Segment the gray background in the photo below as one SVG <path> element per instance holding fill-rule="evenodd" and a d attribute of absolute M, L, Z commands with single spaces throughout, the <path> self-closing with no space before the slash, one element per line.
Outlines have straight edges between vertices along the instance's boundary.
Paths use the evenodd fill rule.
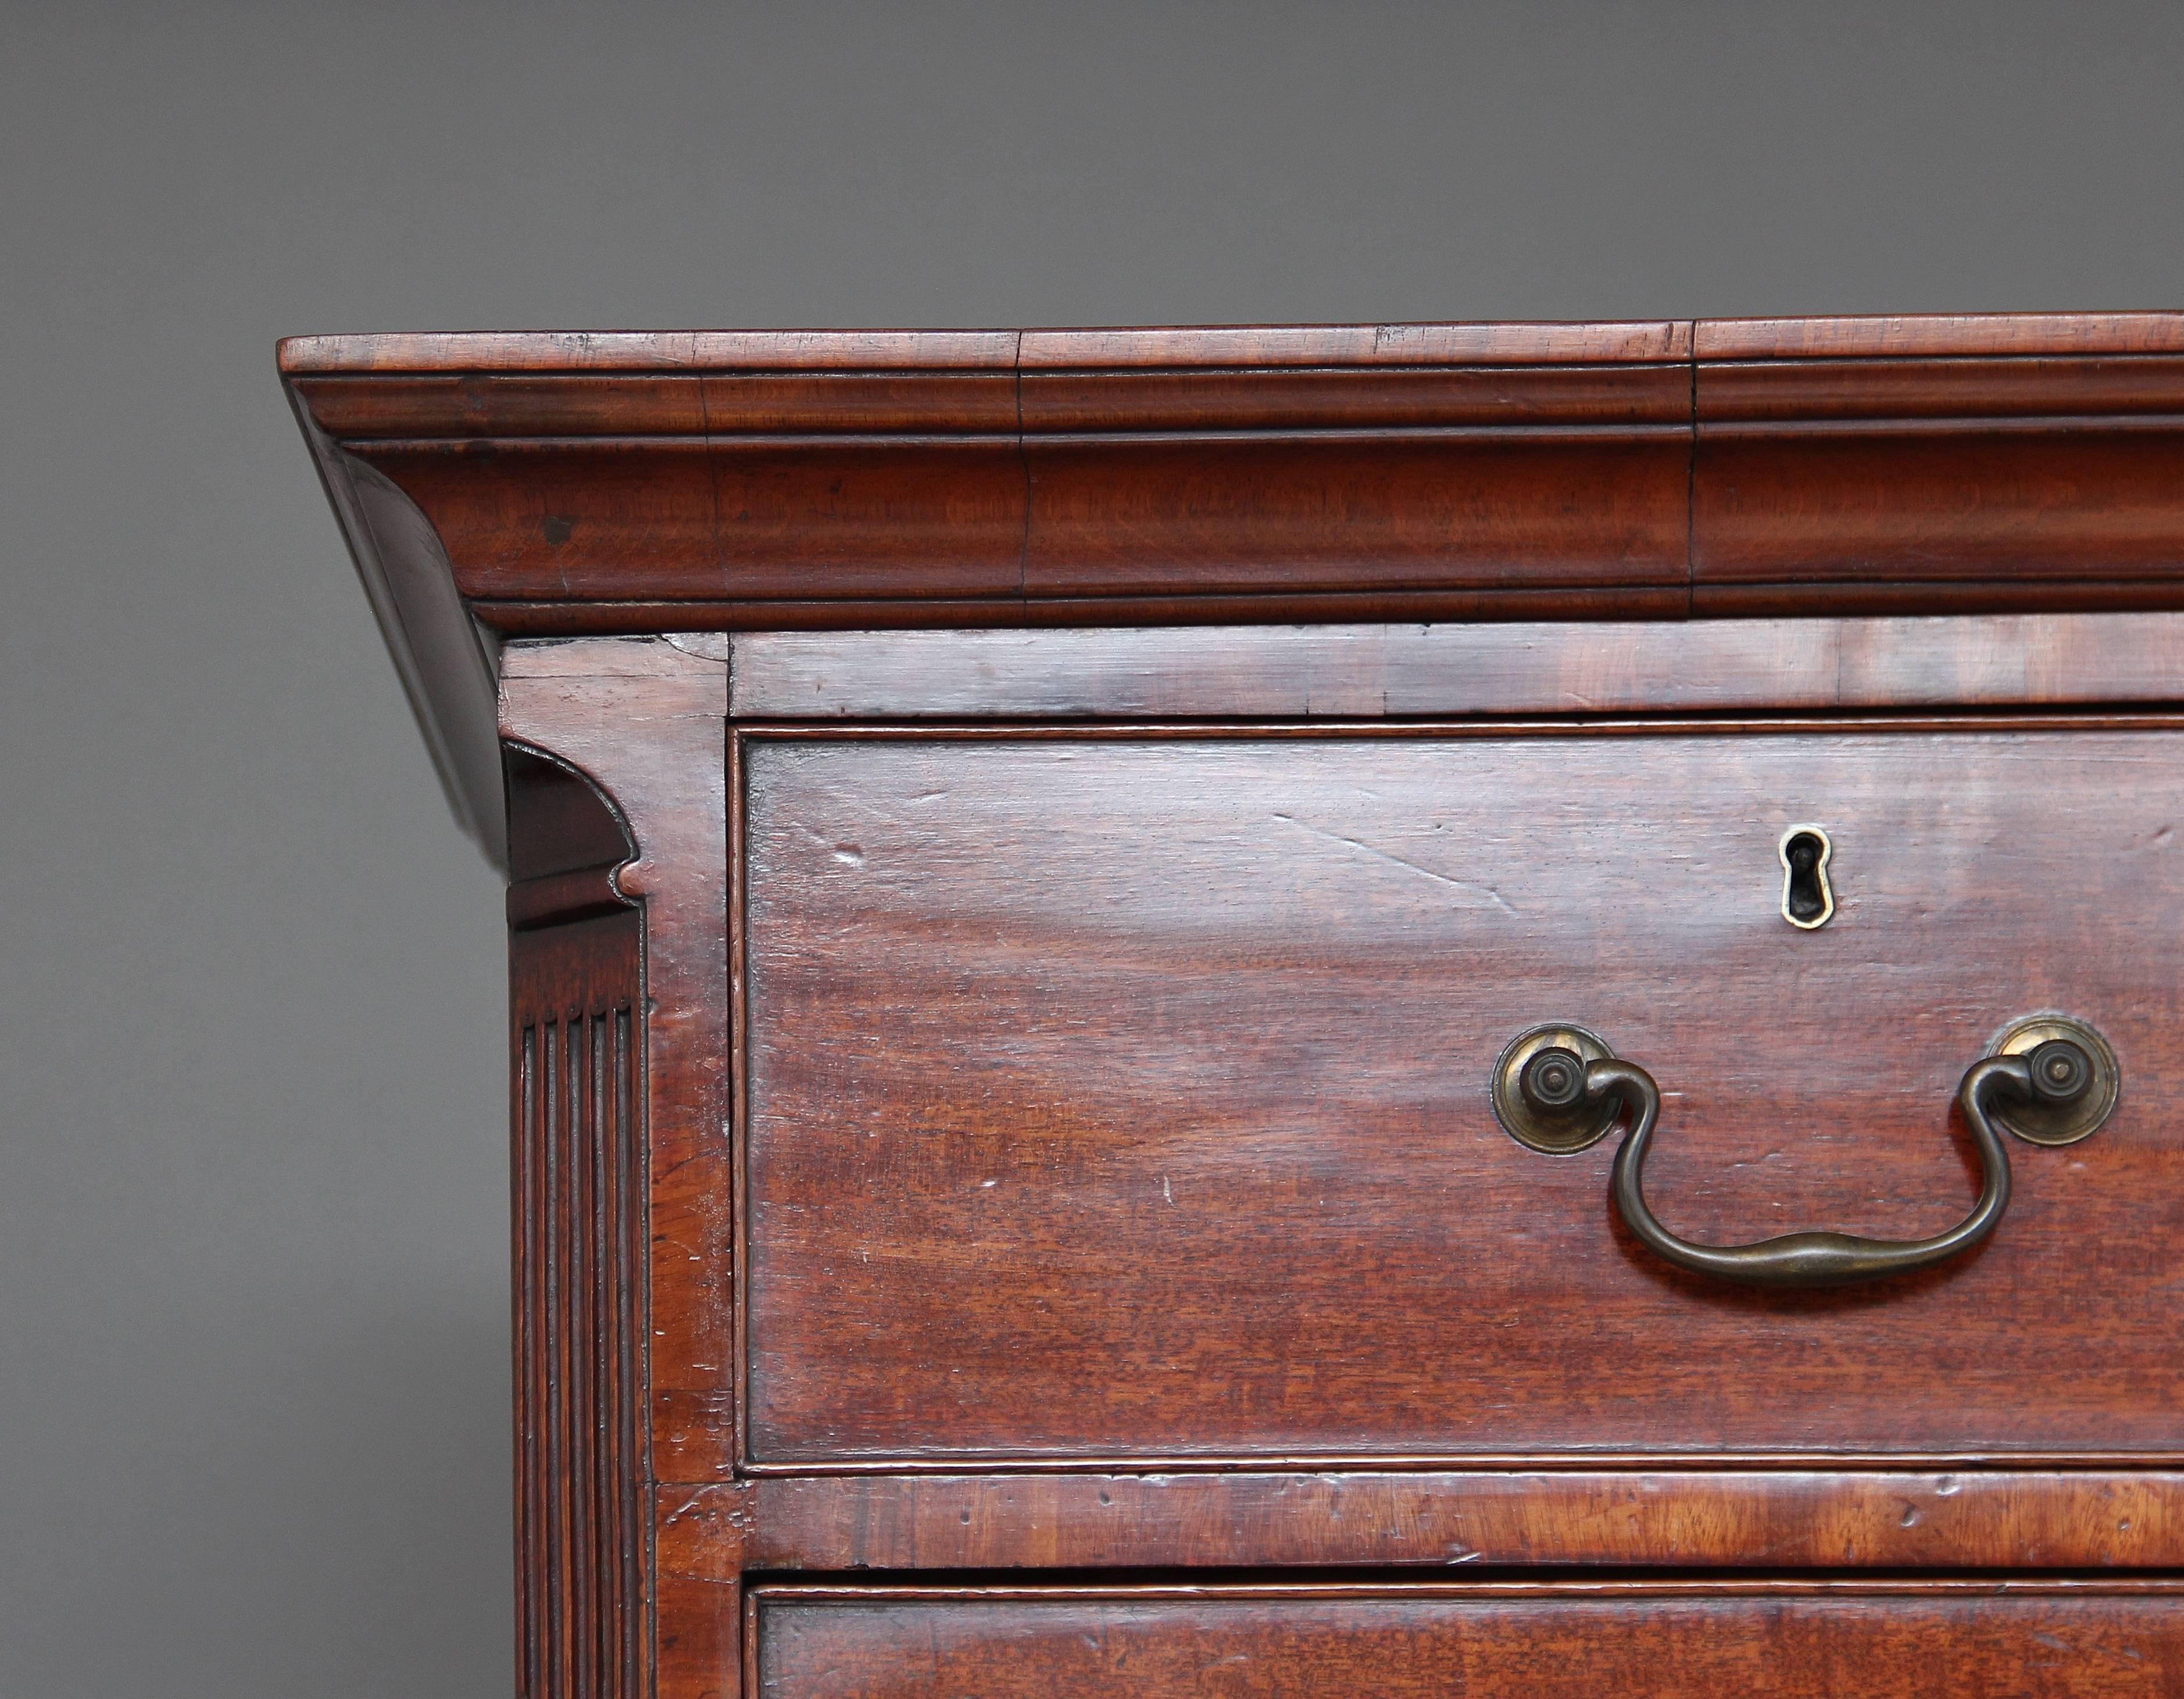
<path fill-rule="evenodd" d="M 359 329 L 1128 323 L 2179 306 L 2184 7 L 1233 6 L 63 6 L 8 5 L 0 42 L 0 294 L 7 858 L 0 1227 L 0 1693 L 13 1696 L 495 1695 L 510 1687 L 502 947 L 497 882 L 451 824 L 273 375 L 277 333 Z"/>

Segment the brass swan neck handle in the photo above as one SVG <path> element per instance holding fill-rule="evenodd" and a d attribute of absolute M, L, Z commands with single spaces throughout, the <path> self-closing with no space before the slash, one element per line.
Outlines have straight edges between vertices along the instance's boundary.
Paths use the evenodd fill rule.
<path fill-rule="evenodd" d="M 2001 1127 L 2039 1143 L 2067 1142 L 2053 1135 L 2059 1126 L 2081 1138 L 2105 1119 L 2117 1096 L 2114 1055 L 2092 1030 L 2051 1018 L 2030 1049 L 1983 1056 L 1964 1073 L 1957 1095 L 1980 1156 L 1982 1188 L 1969 1214 L 1947 1230 L 1921 1240 L 1889 1240 L 1827 1231 L 1803 1231 L 1739 1245 L 1708 1245 L 1683 1238 L 1662 1225 L 1643 1195 L 1644 1167 L 1659 1124 L 1662 1100 L 1658 1083 L 1644 1067 L 1613 1055 L 1582 1028 L 1534 1029 L 1546 1042 L 1533 1044 L 1497 1075 L 1496 1104 L 1511 1132 L 1537 1149 L 1582 1149 L 1573 1138 L 1557 1147 L 1520 1132 L 1513 1115 L 1535 1131 L 1563 1124 L 1601 1135 L 1622 1110 L 1630 1124 L 1612 1168 L 1611 1195 L 1617 1211 L 1635 1238 L 1662 1259 L 1691 1271 L 1740 1283 L 1781 1288 L 1829 1287 L 1882 1279 L 1937 1265 L 1975 1246 L 1993 1231 L 2010 1202 L 2013 1174 Z M 1513 1086 L 1516 1103 L 1505 1107 L 1504 1085 Z"/>
<path fill-rule="evenodd" d="M 1586 1093 L 1615 1093 L 1631 1107 L 1634 1120 L 1614 1161 L 1611 1191 L 1618 1212 L 1634 1235 L 1663 1259 L 1692 1271 L 1743 1283 L 1792 1287 L 1834 1286 L 1882 1278 L 1934 1266 L 1986 1239 L 2001 1219 L 2011 1195 L 2012 1176 L 2008 1156 L 1981 1100 L 2002 1080 L 2027 1089 L 2028 1065 L 2022 1059 L 1989 1057 L 1969 1070 L 1958 1093 L 1980 1155 L 1982 1180 L 1981 1193 L 1969 1215 L 1942 1233 L 1919 1240 L 1885 1240 L 1830 1231 L 1802 1231 L 1741 1245 L 1709 1246 L 1685 1239 L 1669 1231 L 1652 1212 L 1642 1194 L 1644 1165 L 1658 1127 L 1661 1099 L 1657 1085 L 1644 1068 L 1617 1059 L 1591 1063 L 1584 1071 Z"/>

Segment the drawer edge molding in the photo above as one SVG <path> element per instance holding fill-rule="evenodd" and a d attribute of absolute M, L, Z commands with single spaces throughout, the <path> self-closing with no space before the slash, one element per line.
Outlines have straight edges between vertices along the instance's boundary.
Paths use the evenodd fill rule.
<path fill-rule="evenodd" d="M 659 1488 L 655 1503 L 658 1559 L 662 1579 L 724 1583 L 750 1571 L 798 1572 L 1280 1567 L 1622 1566 L 1943 1568 L 2144 1569 L 2184 1568 L 2184 1470 L 1589 1470 L 1489 1471 L 778 1477 Z"/>
<path fill-rule="evenodd" d="M 1424 716 L 1782 710 L 1852 711 L 2167 702 L 2184 698 L 2184 612 L 1606 623 L 833 632 L 767 631 L 677 640 L 732 661 L 731 715 L 738 719 L 1196 718 L 1396 719 Z M 521 668 L 529 645 L 515 644 L 508 663 Z"/>

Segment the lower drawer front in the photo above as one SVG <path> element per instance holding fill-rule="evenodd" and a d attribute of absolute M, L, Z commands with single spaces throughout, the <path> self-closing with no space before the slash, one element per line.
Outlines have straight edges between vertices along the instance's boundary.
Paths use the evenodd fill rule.
<path fill-rule="evenodd" d="M 1806 1583 L 1385 1589 L 1333 1592 L 1275 1588 L 1030 1595 L 761 1589 L 754 1593 L 758 1692 L 770 1699 L 938 1697 L 978 1699 L 1097 1693 L 1150 1699 L 1190 1696 L 1525 1694 L 1530 1699 L 1596 1699 L 1596 1696 L 1955 1696 L 2143 1695 L 2184 1693 L 2184 1600 L 2170 1584 L 1940 1583 L 1889 1584 Z"/>

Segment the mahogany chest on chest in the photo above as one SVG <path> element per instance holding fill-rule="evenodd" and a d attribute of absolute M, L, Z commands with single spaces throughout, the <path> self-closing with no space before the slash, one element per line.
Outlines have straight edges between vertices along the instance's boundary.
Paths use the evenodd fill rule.
<path fill-rule="evenodd" d="M 284 377 L 459 817 L 509 875 L 520 1687 L 533 1699 L 968 1696 L 2184 1693 L 2184 315 L 1128 331 L 329 337 L 283 344 Z"/>

